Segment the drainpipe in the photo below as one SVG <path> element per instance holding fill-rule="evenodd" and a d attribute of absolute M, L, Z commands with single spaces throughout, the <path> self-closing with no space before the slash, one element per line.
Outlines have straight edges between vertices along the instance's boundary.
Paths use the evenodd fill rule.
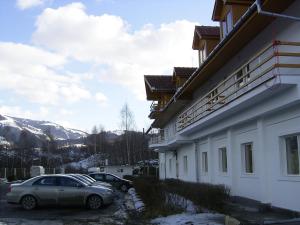
<path fill-rule="evenodd" d="M 265 12 L 262 8 L 261 0 L 256 0 L 255 3 L 257 7 L 258 14 L 260 14 L 268 16 L 277 17 L 293 20 L 300 21 L 300 17 L 288 16 L 290 15 L 275 13 L 266 11 Z"/>

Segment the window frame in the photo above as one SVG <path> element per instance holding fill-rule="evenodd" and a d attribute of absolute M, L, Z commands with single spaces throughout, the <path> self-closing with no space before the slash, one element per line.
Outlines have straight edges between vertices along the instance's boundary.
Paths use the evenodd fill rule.
<path fill-rule="evenodd" d="M 282 137 L 282 142 L 281 146 L 282 146 L 281 150 L 282 168 L 282 173 L 284 176 L 291 177 L 300 177 L 300 134 L 290 134 L 292 135 L 287 135 Z M 288 171 L 287 153 L 286 138 L 287 138 L 294 137 L 295 135 L 297 139 L 298 151 L 298 170 L 298 174 L 289 174 Z"/>
<path fill-rule="evenodd" d="M 202 174 L 208 174 L 208 151 L 205 151 L 201 152 L 201 164 L 202 164 L 201 168 Z M 205 158 L 204 156 L 205 154 Z"/>
<path fill-rule="evenodd" d="M 255 174 L 255 162 L 254 146 L 253 142 L 246 142 L 241 144 L 241 158 L 242 174 L 245 175 L 250 176 L 254 176 Z M 247 172 L 246 163 L 246 147 L 247 145 L 251 145 L 251 150 L 252 168 L 252 172 Z"/>
<path fill-rule="evenodd" d="M 188 172 L 188 157 L 189 156 L 185 155 L 183 157 L 183 170 L 186 175 Z"/>
<path fill-rule="evenodd" d="M 227 149 L 225 145 L 224 147 L 222 147 L 218 148 L 219 165 L 219 172 L 222 174 L 228 174 L 228 158 Z M 226 171 L 222 170 L 224 169 L 223 166 L 224 166 L 223 163 L 223 152 L 221 151 L 225 150 L 226 167 Z"/>
<path fill-rule="evenodd" d="M 172 158 L 169 158 L 169 173 L 173 172 L 172 171 Z"/>
<path fill-rule="evenodd" d="M 49 187 L 58 186 L 58 181 L 57 177 L 51 176 L 47 177 L 49 176 L 45 177 L 43 177 L 37 180 L 32 183 L 32 186 Z M 51 178 L 55 180 L 54 185 L 41 184 L 41 182 L 40 184 L 41 180 L 47 179 L 50 178 Z"/>
<path fill-rule="evenodd" d="M 84 186 L 83 182 L 80 181 L 75 179 L 72 177 L 59 177 L 57 180 L 58 184 L 60 187 L 69 188 L 75 188 L 82 187 Z M 73 182 L 75 182 L 73 183 L 78 185 L 70 186 L 66 186 L 62 185 L 61 180 L 64 180 L 62 179 L 68 180 Z"/>

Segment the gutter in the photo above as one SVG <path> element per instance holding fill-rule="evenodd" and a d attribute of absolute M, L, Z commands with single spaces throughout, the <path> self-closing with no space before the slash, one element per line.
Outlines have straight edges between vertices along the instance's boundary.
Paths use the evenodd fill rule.
<path fill-rule="evenodd" d="M 272 12 L 264 11 L 262 8 L 261 0 L 256 0 L 254 4 L 256 4 L 257 8 L 258 14 L 260 14 L 268 16 L 283 18 L 288 19 L 299 21 L 300 21 L 300 17 L 288 16 L 290 15 L 276 13 Z"/>

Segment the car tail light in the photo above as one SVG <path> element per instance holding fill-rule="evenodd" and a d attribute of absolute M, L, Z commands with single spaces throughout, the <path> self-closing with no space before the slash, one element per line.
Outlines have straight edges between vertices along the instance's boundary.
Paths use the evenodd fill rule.
<path fill-rule="evenodd" d="M 13 186 L 9 185 L 8 190 L 8 192 L 11 192 L 12 191 L 12 187 Z"/>

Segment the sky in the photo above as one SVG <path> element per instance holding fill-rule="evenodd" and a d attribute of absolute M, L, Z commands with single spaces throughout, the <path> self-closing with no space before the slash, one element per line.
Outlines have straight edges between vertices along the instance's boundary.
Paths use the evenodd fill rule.
<path fill-rule="evenodd" d="M 0 114 L 32 119 L 52 121 L 70 128 L 75 128 L 90 132 L 94 125 L 103 127 L 107 130 L 120 130 L 120 110 L 126 102 L 134 115 L 136 130 L 146 129 L 152 124 L 148 117 L 151 102 L 147 102 L 143 78 L 144 74 L 159 75 L 171 75 L 174 66 L 198 66 L 197 54 L 191 47 L 195 25 L 217 25 L 211 21 L 214 0 L 83 0 L 79 1 L 69 0 L 0 0 Z"/>

